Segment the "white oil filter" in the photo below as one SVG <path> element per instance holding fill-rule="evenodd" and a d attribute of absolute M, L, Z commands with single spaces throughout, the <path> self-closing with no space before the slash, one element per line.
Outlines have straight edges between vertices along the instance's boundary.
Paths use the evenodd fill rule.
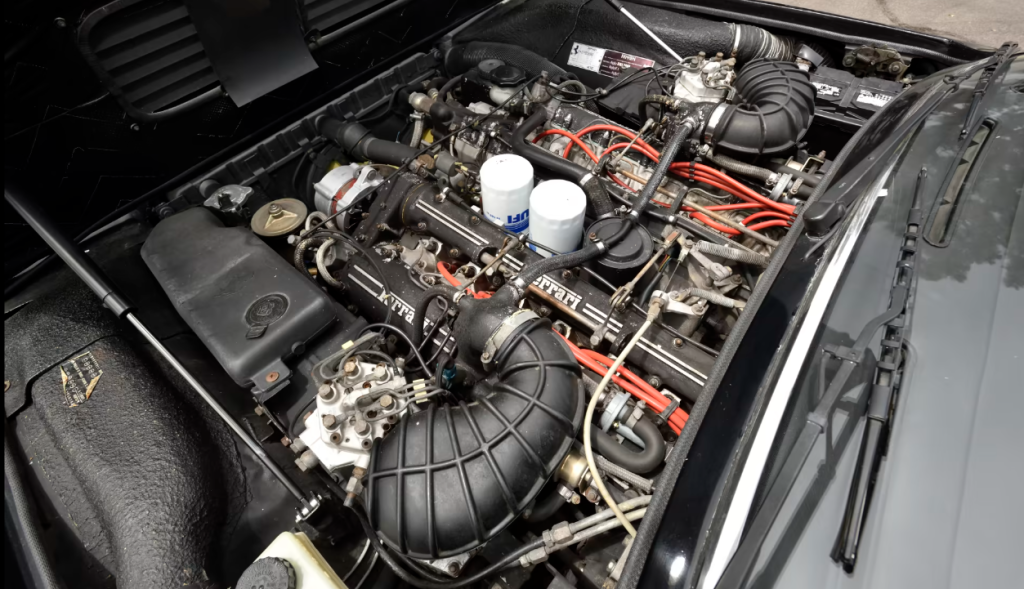
<path fill-rule="evenodd" d="M 550 180 L 541 183 L 531 192 L 529 211 L 531 240 L 559 253 L 567 253 L 577 249 L 583 233 L 586 204 L 586 196 L 581 187 L 574 183 L 564 180 Z M 552 253 L 531 245 L 530 247 L 545 257 L 550 257 Z"/>
<path fill-rule="evenodd" d="M 532 165 L 523 157 L 513 154 L 501 154 L 488 159 L 481 167 L 480 176 L 483 213 L 487 218 L 512 232 L 519 233 L 525 231 L 530 226 L 530 196 L 534 186 L 534 174 Z"/>

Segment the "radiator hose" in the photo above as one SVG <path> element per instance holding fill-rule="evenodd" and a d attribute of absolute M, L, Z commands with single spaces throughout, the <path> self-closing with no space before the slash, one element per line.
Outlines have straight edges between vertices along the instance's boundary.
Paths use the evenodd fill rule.
<path fill-rule="evenodd" d="M 715 149 L 738 154 L 755 155 L 769 155 L 785 153 L 794 149 L 810 127 L 814 111 L 815 87 L 811 84 L 808 73 L 800 69 L 794 62 L 756 60 L 744 66 L 735 82 L 738 100 L 735 104 L 722 103 L 710 114 L 704 133 Z"/>
<path fill-rule="evenodd" d="M 405 144 L 376 138 L 366 127 L 357 122 L 342 122 L 330 117 L 325 116 L 317 119 L 317 126 L 320 133 L 343 149 L 357 160 L 367 160 L 378 163 L 400 166 L 418 153 L 417 149 Z"/>
<path fill-rule="evenodd" d="M 582 422 L 584 394 L 581 384 L 580 369 L 569 348 L 551 328 L 550 321 L 514 307 L 510 294 L 499 292 L 489 299 L 461 298 L 454 330 L 460 357 L 471 362 L 478 358 L 491 377 L 476 384 L 471 396 L 477 400 L 439 407 L 431 403 L 419 413 L 406 415 L 391 434 L 377 442 L 371 453 L 371 462 L 365 479 L 368 514 L 374 528 L 392 549 L 416 559 L 433 559 L 459 554 L 482 545 L 506 528 L 534 501 L 568 452 Z"/>

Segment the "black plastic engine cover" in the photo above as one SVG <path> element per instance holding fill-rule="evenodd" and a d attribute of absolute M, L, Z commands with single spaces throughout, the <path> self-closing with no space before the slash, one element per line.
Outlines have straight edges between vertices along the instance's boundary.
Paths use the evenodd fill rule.
<path fill-rule="evenodd" d="M 241 386 L 251 386 L 262 402 L 281 389 L 288 382 L 291 372 L 284 363 L 285 359 L 302 351 L 307 343 L 336 320 L 336 312 L 330 298 L 258 237 L 243 227 L 225 227 L 208 209 L 194 208 L 165 219 L 152 232 L 142 249 L 142 256 L 178 312 L 213 354 L 228 374 Z"/>

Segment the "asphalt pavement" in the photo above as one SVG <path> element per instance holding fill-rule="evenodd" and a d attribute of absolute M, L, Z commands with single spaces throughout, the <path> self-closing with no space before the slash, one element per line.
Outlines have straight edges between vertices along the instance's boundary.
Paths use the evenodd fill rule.
<path fill-rule="evenodd" d="M 827 12 L 948 37 L 980 47 L 997 47 L 1006 41 L 1014 41 L 1024 46 L 1024 0 L 786 0 L 769 0 L 781 4 L 801 7 L 823 12 Z"/>

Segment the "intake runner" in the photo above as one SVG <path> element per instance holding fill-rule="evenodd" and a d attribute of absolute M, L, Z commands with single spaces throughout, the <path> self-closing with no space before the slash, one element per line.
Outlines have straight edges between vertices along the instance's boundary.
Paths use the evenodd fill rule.
<path fill-rule="evenodd" d="M 538 494 L 571 447 L 582 420 L 584 407 L 579 367 L 570 350 L 551 328 L 550 321 L 513 306 L 510 295 L 477 300 L 464 296 L 459 302 L 460 315 L 455 326 L 460 355 L 472 362 L 479 360 L 492 376 L 476 385 L 472 395 L 477 400 L 437 409 L 432 403 L 424 412 L 406 415 L 393 434 L 379 441 L 374 448 L 366 480 L 368 510 L 371 522 L 391 548 L 415 558 L 431 559 L 463 553 L 487 542 L 517 518 Z"/>

